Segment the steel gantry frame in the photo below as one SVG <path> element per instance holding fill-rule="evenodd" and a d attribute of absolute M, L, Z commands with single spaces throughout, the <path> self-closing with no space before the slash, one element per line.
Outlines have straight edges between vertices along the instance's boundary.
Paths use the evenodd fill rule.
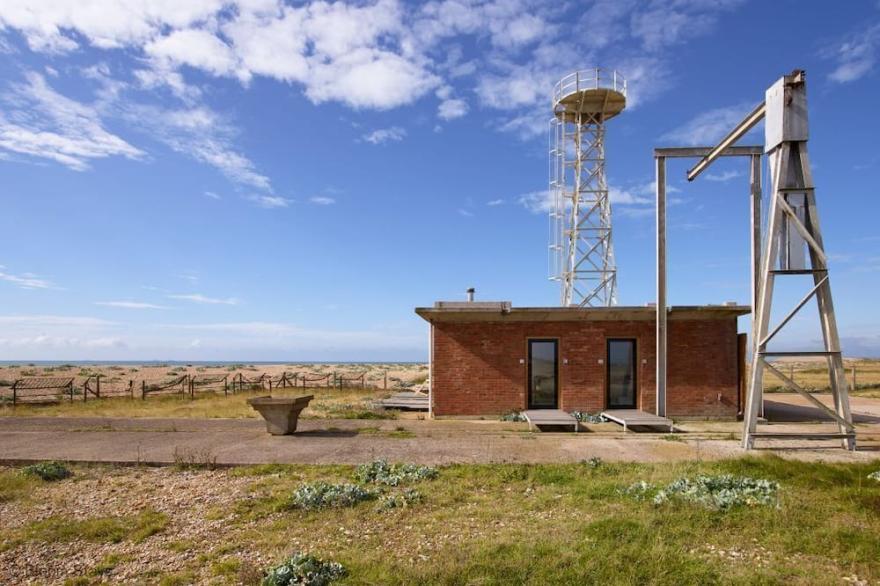
<path fill-rule="evenodd" d="M 761 226 L 755 219 L 753 191 L 752 231 L 753 301 L 752 357 L 744 414 L 742 447 L 751 450 L 757 438 L 786 439 L 840 439 L 844 448 L 855 450 L 855 429 L 852 421 L 841 349 L 815 195 L 815 191 L 807 149 L 808 131 L 805 73 L 796 69 L 792 74 L 783 76 L 766 91 L 764 100 L 715 147 L 709 150 L 694 168 L 688 171 L 687 178 L 692 181 L 718 158 L 732 152 L 734 144 L 761 120 L 765 120 L 765 153 L 769 156 L 771 177 L 769 214 L 766 232 L 761 239 Z M 781 380 L 786 387 L 800 394 L 832 419 L 838 426 L 838 433 L 759 432 L 757 428 L 759 408 L 763 400 L 763 377 L 765 369 Z M 788 357 L 824 357 L 827 363 L 834 408 L 828 407 L 776 368 L 767 358 Z M 817 302 L 823 345 L 822 350 L 800 351 L 780 351 L 768 349 L 768 344 L 813 297 Z M 793 275 L 810 275 L 814 285 L 771 331 L 770 322 L 775 278 Z M 658 163 L 658 244 L 661 190 Z M 662 358 L 664 373 L 666 356 L 664 346 Z M 661 360 L 658 340 L 658 375 Z M 758 240 L 763 240 L 763 247 L 754 246 Z M 658 299 L 658 334 L 660 320 Z"/>
<path fill-rule="evenodd" d="M 656 281 L 657 290 L 656 311 L 656 410 L 658 416 L 666 417 L 667 357 L 667 296 L 666 239 L 667 235 L 666 222 L 666 159 L 695 158 L 703 158 L 712 151 L 712 147 L 669 147 L 654 149 L 656 175 L 655 179 L 656 191 L 656 246 L 657 250 Z M 750 265 L 752 300 L 753 308 L 758 296 L 758 287 L 759 261 L 761 249 L 761 232 L 762 188 L 761 165 L 762 146 L 737 146 L 725 149 L 719 156 L 730 157 L 749 157 L 749 191 L 750 225 L 749 233 L 752 261 Z M 755 326 L 753 318 L 753 332 Z"/>
<path fill-rule="evenodd" d="M 550 190 L 551 194 L 550 231 L 551 279 L 561 282 L 561 306 L 611 306 L 617 304 L 617 274 L 612 241 L 611 209 L 605 170 L 605 122 L 623 109 L 625 102 L 625 80 L 616 72 L 594 69 L 574 73 L 562 79 L 554 89 L 553 103 L 554 115 L 550 122 Z"/>

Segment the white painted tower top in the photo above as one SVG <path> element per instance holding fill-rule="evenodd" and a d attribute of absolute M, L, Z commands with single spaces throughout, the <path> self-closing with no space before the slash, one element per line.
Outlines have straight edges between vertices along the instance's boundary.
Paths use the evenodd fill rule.
<path fill-rule="evenodd" d="M 624 110 L 626 103 L 626 81 L 618 71 L 598 68 L 575 71 L 564 77 L 553 88 L 553 114 L 560 119 L 573 118 L 576 113 L 600 115 L 601 120 L 610 119 Z"/>

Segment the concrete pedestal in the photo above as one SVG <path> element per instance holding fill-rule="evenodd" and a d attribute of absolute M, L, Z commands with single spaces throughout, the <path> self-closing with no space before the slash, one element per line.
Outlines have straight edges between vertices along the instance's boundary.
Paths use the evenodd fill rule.
<path fill-rule="evenodd" d="M 274 435 L 285 435 L 294 433 L 296 429 L 299 415 L 313 398 L 313 395 L 298 397 L 278 397 L 274 398 L 270 396 L 258 397 L 247 400 L 248 404 L 260 413 L 266 422 L 267 431 Z"/>

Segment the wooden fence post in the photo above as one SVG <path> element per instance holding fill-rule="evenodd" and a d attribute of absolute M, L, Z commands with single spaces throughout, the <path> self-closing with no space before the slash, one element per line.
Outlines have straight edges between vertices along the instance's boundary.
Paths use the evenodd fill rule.
<path fill-rule="evenodd" d="M 857 387 L 857 381 L 856 366 L 855 363 L 852 367 L 852 380 L 853 378 L 852 390 L 856 391 Z"/>
<path fill-rule="evenodd" d="M 224 395 L 227 396 L 228 396 L 228 376 L 225 376 L 224 379 Z"/>
<path fill-rule="evenodd" d="M 145 380 L 142 380 L 141 391 L 142 389 L 142 400 L 145 400 L 146 393 L 146 389 Z"/>
<path fill-rule="evenodd" d="M 72 404 L 73 401 L 74 387 L 72 380 L 69 384 L 69 400 Z"/>
<path fill-rule="evenodd" d="M 12 388 L 13 392 L 13 406 L 15 406 L 17 401 L 17 389 L 18 381 L 14 381 Z"/>
<path fill-rule="evenodd" d="M 384 377 L 383 388 L 385 390 L 387 390 L 387 369 L 384 373 Z"/>
<path fill-rule="evenodd" d="M 102 375 L 98 374 L 96 378 L 96 394 L 97 398 L 100 398 L 100 380 L 102 376 Z"/>

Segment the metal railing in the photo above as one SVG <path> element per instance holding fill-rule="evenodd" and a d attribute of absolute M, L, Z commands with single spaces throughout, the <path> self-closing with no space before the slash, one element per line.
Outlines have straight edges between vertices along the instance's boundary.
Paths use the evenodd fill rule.
<path fill-rule="evenodd" d="M 610 70 L 599 68 L 592 69 L 580 70 L 567 75 L 554 85 L 553 94 L 553 106 L 567 96 L 580 91 L 595 89 L 611 89 L 626 97 L 627 83 L 623 76 L 615 70 Z"/>

